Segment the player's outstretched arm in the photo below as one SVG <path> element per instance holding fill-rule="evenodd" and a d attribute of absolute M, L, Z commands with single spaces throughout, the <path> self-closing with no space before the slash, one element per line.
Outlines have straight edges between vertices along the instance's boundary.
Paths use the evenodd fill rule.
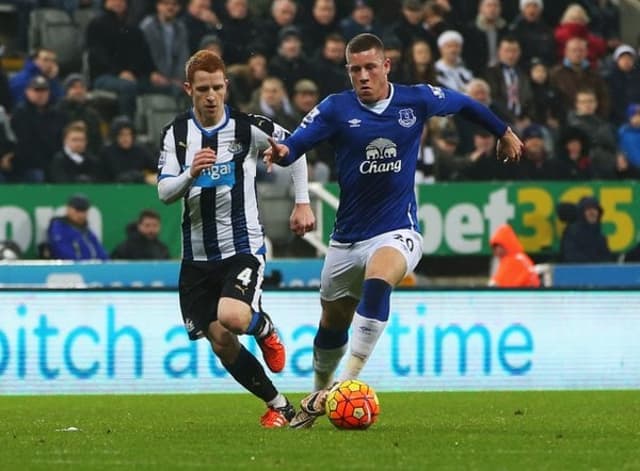
<path fill-rule="evenodd" d="M 279 163 L 289 155 L 289 149 L 286 145 L 278 143 L 273 137 L 267 137 L 268 141 L 271 146 L 264 151 L 263 160 L 267 167 L 267 172 L 271 172 L 273 163 Z"/>
<path fill-rule="evenodd" d="M 498 139 L 497 144 L 497 157 L 505 162 L 514 161 L 519 161 L 523 151 L 524 145 L 517 135 L 516 135 L 509 126 L 503 136 Z"/>
<path fill-rule="evenodd" d="M 300 236 L 315 229 L 316 221 L 314 214 L 309 203 L 296 203 L 290 217 L 290 229 L 296 234 Z"/>

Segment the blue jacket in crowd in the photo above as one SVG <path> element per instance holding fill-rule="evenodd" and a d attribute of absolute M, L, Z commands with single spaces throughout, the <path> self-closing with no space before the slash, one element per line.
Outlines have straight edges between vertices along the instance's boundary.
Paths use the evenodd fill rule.
<path fill-rule="evenodd" d="M 108 256 L 104 248 L 94 233 L 90 230 L 88 226 L 81 227 L 74 225 L 65 217 L 61 217 L 52 219 L 48 229 L 48 240 L 51 252 L 51 258 L 55 259 L 72 260 L 107 260 Z"/>
<path fill-rule="evenodd" d="M 31 80 L 38 75 L 43 75 L 37 65 L 32 60 L 28 60 L 22 70 L 15 74 L 9 81 L 10 88 L 14 103 L 14 106 L 25 101 L 25 91 Z M 50 98 L 49 103 L 55 103 L 64 96 L 64 90 L 58 79 L 48 79 L 50 91 Z"/>
<path fill-rule="evenodd" d="M 618 141 L 620 150 L 625 156 L 631 165 L 636 168 L 640 168 L 640 128 L 634 127 L 626 123 L 625 125 L 621 126 L 618 132 Z"/>

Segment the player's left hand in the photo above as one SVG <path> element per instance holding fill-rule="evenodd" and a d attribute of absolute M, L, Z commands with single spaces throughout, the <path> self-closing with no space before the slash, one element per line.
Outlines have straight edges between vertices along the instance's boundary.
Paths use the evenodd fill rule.
<path fill-rule="evenodd" d="M 314 215 L 309 203 L 296 203 L 290 217 L 290 229 L 296 234 L 300 236 L 315 229 L 316 223 L 315 215 Z"/>
<path fill-rule="evenodd" d="M 517 135 L 509 127 L 501 138 L 497 141 L 497 158 L 501 160 L 505 163 L 512 161 L 518 162 L 522 154 L 524 147 L 524 145 Z"/>

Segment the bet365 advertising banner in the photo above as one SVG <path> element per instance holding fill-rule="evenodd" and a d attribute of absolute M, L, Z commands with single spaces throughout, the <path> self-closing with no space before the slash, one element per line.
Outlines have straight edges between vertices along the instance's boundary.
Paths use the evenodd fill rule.
<path fill-rule="evenodd" d="M 488 239 L 500 223 L 508 222 L 513 225 L 528 253 L 557 251 L 564 224 L 557 218 L 555 206 L 560 202 L 577 202 L 582 196 L 591 195 L 599 199 L 604 211 L 602 223 L 611 250 L 615 252 L 625 251 L 634 245 L 640 228 L 640 186 L 633 182 L 610 182 L 548 183 L 527 182 L 523 183 L 443 183 L 417 186 L 418 212 L 424 238 L 424 253 L 439 255 L 489 254 Z M 89 211 L 89 223 L 109 252 L 125 238 L 125 225 L 135 220 L 142 209 L 150 208 L 160 212 L 162 219 L 162 229 L 160 237 L 170 248 L 172 257 L 177 258 L 180 254 L 180 203 L 165 206 L 158 200 L 156 187 L 147 185 L 1 185 L 0 190 L 0 240 L 15 240 L 28 257 L 35 256 L 37 244 L 45 240 L 47 226 L 51 217 L 63 213 L 66 200 L 73 193 L 82 192 L 88 195 L 93 205 Z M 321 210 L 316 210 L 324 240 L 328 241 L 335 217 L 335 211 L 329 204 L 321 203 Z M 337 184 L 330 184 L 325 187 L 334 194 L 338 194 Z M 265 221 L 271 216 L 265 211 L 262 216 Z"/>
<path fill-rule="evenodd" d="M 484 291 L 451 291 L 393 292 L 390 320 L 360 378 L 382 391 L 581 389 L 640 389 L 640 342 L 636 341 L 640 326 L 640 291 Z M 207 341 L 189 342 L 181 322 L 176 292 L 76 291 L 0 291 L 0 394 L 213 392 L 242 391 L 211 352 Z M 264 294 L 264 306 L 272 314 L 288 352 L 284 371 L 270 376 L 282 391 L 308 391 L 312 386 L 312 345 L 320 309 L 318 292 L 278 291 Z M 248 349 L 261 358 L 254 339 L 243 337 Z"/>
<path fill-rule="evenodd" d="M 564 225 L 557 217 L 556 205 L 561 202 L 575 203 L 585 196 L 595 196 L 599 201 L 604 211 L 602 219 L 603 231 L 607 237 L 610 250 L 618 252 L 629 250 L 636 242 L 640 226 L 640 186 L 634 182 L 620 182 L 574 182 L 552 183 L 527 182 L 509 183 L 440 183 L 428 185 L 419 185 L 416 189 L 418 205 L 418 214 L 424 239 L 424 253 L 439 255 L 490 254 L 488 241 L 498 225 L 507 222 L 513 226 L 527 252 L 557 252 Z M 324 238 L 328 240 L 336 213 L 325 206 L 322 219 Z M 328 185 L 327 189 L 337 195 L 337 185 Z"/>

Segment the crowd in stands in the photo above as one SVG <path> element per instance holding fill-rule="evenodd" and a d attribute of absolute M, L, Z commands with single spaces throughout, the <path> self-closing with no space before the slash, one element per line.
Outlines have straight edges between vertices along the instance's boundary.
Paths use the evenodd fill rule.
<path fill-rule="evenodd" d="M 407 84 L 424 83 L 464 92 L 487 105 L 515 129 L 526 145 L 522 163 L 506 166 L 495 160 L 495 137 L 458 117 L 433 118 L 425 125 L 419 159 L 418 182 L 477 180 L 562 180 L 623 179 L 640 177 L 640 69 L 637 46 L 620 42 L 618 2 L 606 0 L 543 1 L 539 0 L 393 0 L 389 1 L 279 0 L 36 0 L 19 5 L 21 41 L 37 26 L 27 22 L 40 7 L 55 8 L 73 17 L 79 12 L 90 12 L 81 37 L 85 49 L 76 69 L 58 63 L 55 47 L 40 43 L 19 71 L 0 73 L 0 102 L 7 118 L 0 125 L 0 182 L 154 182 L 155 157 L 162 120 L 188 105 L 182 90 L 184 61 L 196 50 L 207 47 L 219 53 L 227 63 L 230 83 L 229 104 L 244 111 L 270 116 L 290 129 L 325 96 L 349 87 L 344 58 L 345 43 L 360 32 L 372 32 L 383 37 L 387 54 L 392 60 L 391 81 Z M 310 153 L 311 179 L 324 182 L 336 179 L 331 147 L 324 144 Z M 153 109 L 159 101 L 148 97 L 164 96 L 163 110 Z M 141 124 L 141 115 L 156 119 Z M 111 113 L 103 100 L 111 99 Z"/>

